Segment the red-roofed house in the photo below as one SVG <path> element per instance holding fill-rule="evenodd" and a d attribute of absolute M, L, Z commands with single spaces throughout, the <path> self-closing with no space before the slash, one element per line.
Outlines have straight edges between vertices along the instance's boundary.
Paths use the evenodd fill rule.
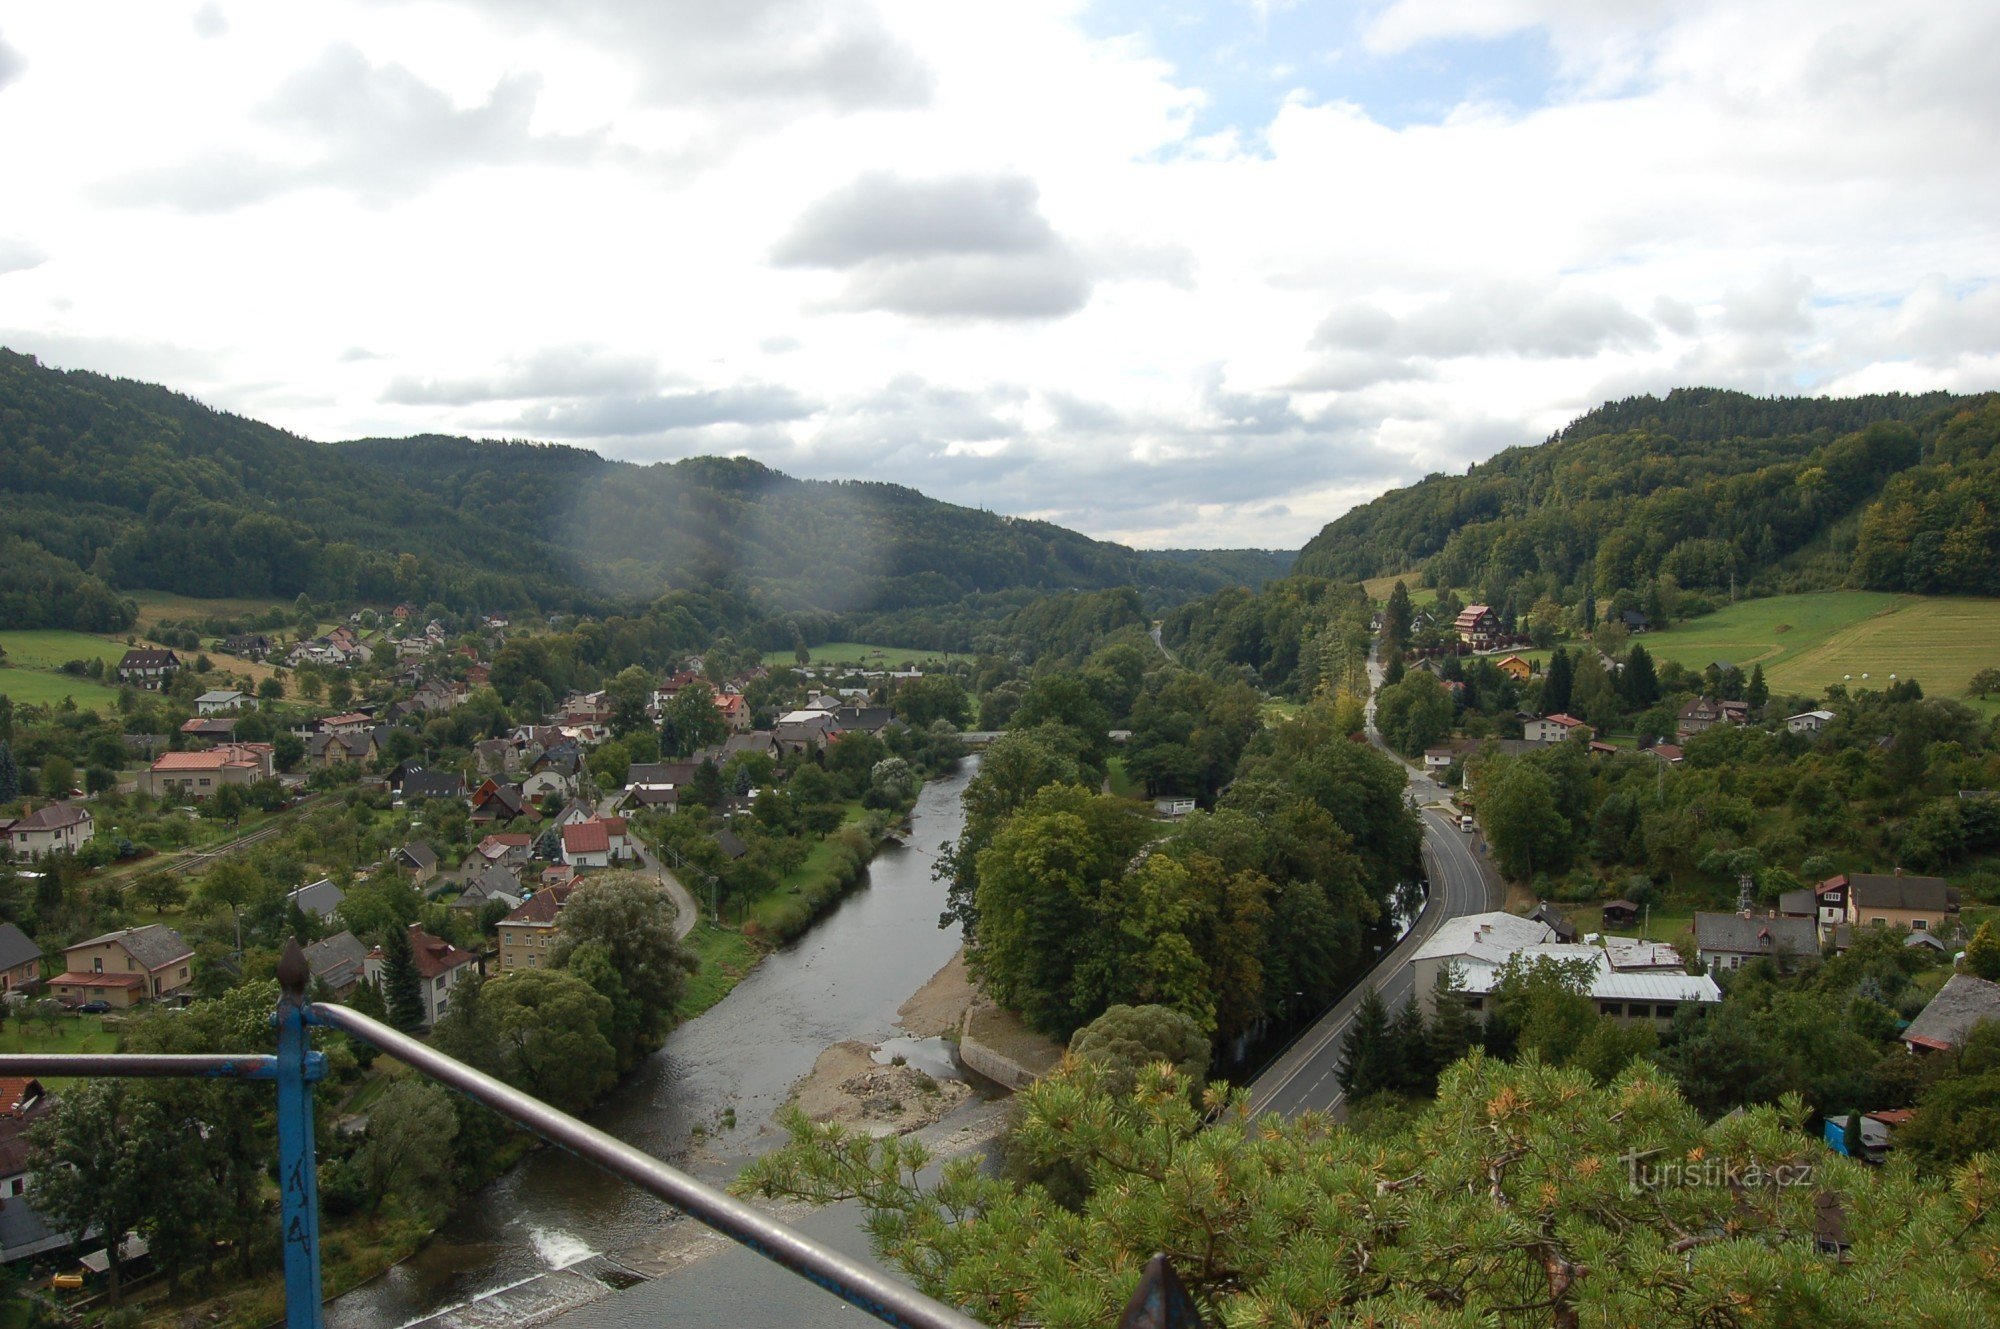
<path fill-rule="evenodd" d="M 1541 743 L 1558 743 L 1566 740 L 1572 733 L 1581 732 L 1588 734 L 1589 728 L 1583 721 L 1563 713 L 1559 713 L 1528 721 L 1524 727 L 1524 736 L 1529 741 Z"/>
<path fill-rule="evenodd" d="M 547 967 L 549 948 L 553 941 L 558 917 L 573 888 L 562 884 L 539 891 L 501 920 L 498 926 L 500 971 L 502 975 L 519 970 Z"/>
<path fill-rule="evenodd" d="M 602 820 L 592 820 L 564 826 L 561 833 L 563 862 L 577 868 L 608 867 L 611 861 L 611 846 L 608 831 Z"/>
<path fill-rule="evenodd" d="M 1473 604 L 1467 606 L 1458 616 L 1454 623 L 1454 630 L 1460 639 L 1475 650 L 1489 649 L 1500 634 L 1500 624 L 1497 614 L 1487 604 Z"/>
<path fill-rule="evenodd" d="M 488 864 L 522 864 L 528 862 L 532 855 L 533 836 L 525 833 L 497 833 L 486 836 L 474 850 L 475 855 Z"/>
<path fill-rule="evenodd" d="M 450 990 L 465 976 L 476 972 L 476 956 L 424 931 L 419 925 L 409 926 L 409 937 L 423 1001 L 425 1028 L 433 1026 L 448 1010 Z M 364 962 L 363 977 L 380 985 L 383 972 L 383 958 L 381 947 L 372 948 Z"/>
<path fill-rule="evenodd" d="M 715 706 L 733 732 L 747 732 L 751 727 L 751 713 L 746 700 L 739 694 L 717 694 L 714 699 Z"/>
<path fill-rule="evenodd" d="M 65 973 L 49 980 L 50 995 L 67 1004 L 100 999 L 121 1010 L 146 1000 L 171 998 L 190 985 L 193 951 L 175 930 L 159 924 L 100 935 L 64 949 Z"/>
<path fill-rule="evenodd" d="M 175 797 L 199 801 L 209 797 L 225 784 L 247 785 L 273 776 L 272 745 L 258 743 L 225 744 L 200 752 L 170 752 L 161 755 L 137 780 L 139 790 L 157 797 Z"/>

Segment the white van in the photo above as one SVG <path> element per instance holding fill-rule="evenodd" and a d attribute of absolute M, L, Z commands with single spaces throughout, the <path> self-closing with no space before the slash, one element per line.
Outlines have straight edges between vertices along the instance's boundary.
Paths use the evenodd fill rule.
<path fill-rule="evenodd" d="M 1469 814 L 1462 814 L 1458 820 L 1459 829 L 1464 832 L 1469 833 L 1475 831 L 1475 825 L 1473 817 Z"/>

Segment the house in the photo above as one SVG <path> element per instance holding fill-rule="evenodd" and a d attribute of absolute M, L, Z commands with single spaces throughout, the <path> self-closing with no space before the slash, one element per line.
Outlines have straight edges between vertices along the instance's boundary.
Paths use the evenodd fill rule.
<path fill-rule="evenodd" d="M 576 869 L 566 864 L 557 863 L 544 866 L 539 875 L 538 882 L 540 888 L 573 886 L 577 882 L 578 876 Z"/>
<path fill-rule="evenodd" d="M 50 994 L 69 1005 L 101 999 L 122 1010 L 143 1001 L 168 999 L 182 992 L 191 982 L 192 951 L 176 931 L 161 924 L 104 934 L 64 949 L 65 972 L 49 981 Z"/>
<path fill-rule="evenodd" d="M 1179 818 L 1189 816 L 1196 810 L 1197 804 L 1193 797 L 1162 797 L 1154 800 L 1154 810 L 1159 815 L 1172 818 Z"/>
<path fill-rule="evenodd" d="M 634 763 L 629 767 L 624 784 L 626 790 L 637 788 L 684 789 L 693 779 L 700 765 L 692 760 L 652 763 Z"/>
<path fill-rule="evenodd" d="M 733 832 L 725 828 L 715 834 L 715 843 L 725 858 L 733 862 L 741 859 L 749 852 L 747 844 Z"/>
<path fill-rule="evenodd" d="M 115 668 L 119 682 L 155 691 L 165 687 L 183 665 L 173 650 L 151 648 L 135 648 L 127 651 Z"/>
<path fill-rule="evenodd" d="M 13 821 L 6 831 L 6 846 L 17 857 L 31 857 L 54 853 L 76 853 L 93 839 L 93 817 L 88 809 L 64 803 L 49 803 Z"/>
<path fill-rule="evenodd" d="M 424 1008 L 423 1026 L 429 1028 L 448 1011 L 451 989 L 467 975 L 477 973 L 476 956 L 426 932 L 419 925 L 411 924 L 408 931 L 412 953 L 419 978 L 419 989 Z M 378 945 L 369 952 L 365 965 L 365 975 L 368 980 L 379 984 L 382 980 L 383 962 L 382 950 Z"/>
<path fill-rule="evenodd" d="M 1808 887 L 1781 893 L 1778 903 L 1778 912 L 1781 917 L 1790 918 L 1809 919 L 1817 925 L 1819 921 L 1819 899 L 1817 893 Z"/>
<path fill-rule="evenodd" d="M 171 797 L 195 801 L 204 801 L 224 785 L 247 785 L 273 777 L 273 748 L 263 743 L 230 743 L 200 752 L 170 752 L 162 754 L 137 780 L 139 790 L 157 797 Z"/>
<path fill-rule="evenodd" d="M 1631 927 L 1637 924 L 1641 910 L 1637 904 L 1629 900 L 1620 898 L 1606 903 L 1602 908 L 1602 922 L 1605 927 Z"/>
<path fill-rule="evenodd" d="M 896 723 L 893 711 L 887 707 L 861 707 L 842 705 L 831 711 L 835 726 L 842 732 L 858 732 L 878 735 Z"/>
<path fill-rule="evenodd" d="M 750 710 L 747 702 L 740 694 L 726 693 L 715 695 L 714 704 L 733 733 L 750 730 L 752 723 Z"/>
<path fill-rule="evenodd" d="M 1670 1021 L 1682 1007 L 1711 1005 L 1721 1001 L 1721 990 L 1712 977 L 1659 966 L 1652 950 L 1621 952 L 1615 963 L 1613 953 L 1600 945 L 1560 942 L 1553 928 L 1538 920 L 1497 912 L 1449 919 L 1416 954 L 1412 962 L 1419 1004 L 1427 1016 L 1435 1013 L 1438 978 L 1449 969 L 1469 1011 L 1483 1018 L 1489 998 L 1508 962 L 1518 956 L 1529 962 L 1586 960 L 1594 970 L 1589 995 L 1600 1014 L 1623 1020 Z"/>
<path fill-rule="evenodd" d="M 512 743 L 504 739 L 487 739 L 474 743 L 473 751 L 477 769 L 483 775 L 499 775 L 508 773 L 516 763 L 518 755 Z"/>
<path fill-rule="evenodd" d="M 296 906 L 304 913 L 326 920 L 332 918 L 345 897 L 344 891 L 329 878 L 323 878 L 290 891 L 286 898 L 287 907 Z"/>
<path fill-rule="evenodd" d="M 1975 1025 L 1989 1021 L 2000 1021 L 2000 984 L 1965 974 L 1953 974 L 1903 1033 L 1901 1038 L 1910 1052 L 1949 1050 L 1962 1044 Z"/>
<path fill-rule="evenodd" d="M 1637 635 L 1647 633 L 1650 629 L 1650 621 L 1644 613 L 1633 610 L 1626 610 L 1620 616 L 1620 621 L 1630 634 Z"/>
<path fill-rule="evenodd" d="M 1572 733 L 1590 733 L 1589 728 L 1580 719 L 1562 713 L 1529 720 L 1523 728 L 1526 741 L 1545 744 L 1564 742 Z"/>
<path fill-rule="evenodd" d="M 538 763 L 536 769 L 521 781 L 521 789 L 524 797 L 537 803 L 550 796 L 566 797 L 574 793 L 577 783 L 575 770 L 565 771 L 552 764 Z"/>
<path fill-rule="evenodd" d="M 73 1244 L 72 1234 L 56 1230 L 29 1204 L 27 1196 L 32 1174 L 33 1151 L 27 1135 L 30 1129 L 54 1110 L 56 1099 L 31 1077 L 0 1077 L 0 1264 L 7 1264 L 65 1249 Z"/>
<path fill-rule="evenodd" d="M 310 769 L 323 769 L 345 764 L 360 764 L 371 760 L 377 753 L 376 743 L 372 733 L 365 731 L 319 732 L 306 740 L 304 763 Z"/>
<path fill-rule="evenodd" d="M 1456 744 L 1429 747 L 1425 749 L 1423 757 L 1426 774 L 1435 777 L 1442 776 L 1461 755 L 1461 748 Z"/>
<path fill-rule="evenodd" d="M 1587 748 L 1588 755 L 1593 758 L 1606 758 L 1618 755 L 1621 750 L 1616 744 L 1593 740 L 1588 743 Z"/>
<path fill-rule="evenodd" d="M 772 732 L 773 747 L 778 755 L 794 755 L 811 751 L 837 739 L 840 731 L 831 712 L 833 708 L 819 710 L 811 707 L 787 713 L 780 717 Z"/>
<path fill-rule="evenodd" d="M 607 816 L 599 819 L 604 827 L 613 861 L 632 861 L 636 856 L 636 850 L 625 817 Z"/>
<path fill-rule="evenodd" d="M 373 715 L 362 711 L 351 711 L 321 718 L 317 722 L 317 732 L 323 734 L 358 734 L 372 730 L 375 724 Z"/>
<path fill-rule="evenodd" d="M 1526 916 L 1531 920 L 1543 923 L 1550 928 L 1557 941 L 1564 943 L 1573 943 L 1578 940 L 1579 934 L 1574 924 L 1558 909 L 1548 902 L 1542 901 Z"/>
<path fill-rule="evenodd" d="M 553 941 L 560 913 L 570 894 L 569 888 L 552 887 L 537 892 L 499 922 L 498 926 L 500 971 L 502 975 L 520 970 L 547 967 L 549 948 Z"/>
<path fill-rule="evenodd" d="M 198 696 L 196 700 L 197 715 L 209 715 L 240 710 L 255 709 L 256 702 L 254 698 L 242 692 L 234 690 L 211 690 Z"/>
<path fill-rule="evenodd" d="M 465 780 L 457 772 L 429 771 L 419 767 L 404 770 L 400 776 L 399 799 L 402 804 L 409 805 L 432 799 L 461 800 L 465 797 Z"/>
<path fill-rule="evenodd" d="M 1711 972 L 1739 969 L 1747 961 L 1760 957 L 1771 958 L 1784 968 L 1797 958 L 1820 955 L 1819 931 L 1815 923 L 1807 919 L 1749 916 L 1731 913 L 1697 912 L 1693 924 L 1700 965 Z"/>
<path fill-rule="evenodd" d="M 193 740 L 210 745 L 233 741 L 238 720 L 230 716 L 203 717 L 197 716 L 184 721 L 179 728 L 179 732 Z"/>
<path fill-rule="evenodd" d="M 304 948 L 303 953 L 312 977 L 328 989 L 335 1000 L 345 1000 L 361 982 L 364 975 L 368 949 L 352 932 L 344 930 Z"/>
<path fill-rule="evenodd" d="M 1809 711 L 1788 717 L 1785 722 L 1788 732 L 1795 734 L 1817 734 L 1836 718 L 1833 712 L 1821 709 Z"/>
<path fill-rule="evenodd" d="M 661 810 L 670 812 L 677 809 L 680 793 L 678 789 L 649 786 L 637 786 L 628 790 L 616 805 L 620 812 L 636 812 L 648 810 Z"/>
<path fill-rule="evenodd" d="M 1485 604 L 1473 604 L 1465 607 L 1454 622 L 1453 629 L 1459 639 L 1476 651 L 1490 648 L 1500 634 L 1501 628 L 1498 616 L 1490 606 Z"/>
<path fill-rule="evenodd" d="M 597 814 L 591 802 L 584 799 L 571 799 L 554 818 L 554 826 L 558 831 L 563 827 L 594 819 Z M 627 789 L 632 787 L 629 783 Z"/>
<path fill-rule="evenodd" d="M 223 653 L 258 661 L 264 660 L 275 647 L 271 636 L 261 633 L 229 635 L 222 642 L 220 648 Z"/>
<path fill-rule="evenodd" d="M 1530 677 L 1533 671 L 1530 663 L 1517 655 L 1510 655 L 1497 662 L 1497 668 L 1516 681 L 1524 681 Z"/>
<path fill-rule="evenodd" d="M 602 821 L 594 820 L 562 827 L 562 862 L 577 868 L 607 868 L 611 861 L 611 847 L 607 828 Z"/>
<path fill-rule="evenodd" d="M 457 909 L 478 910 L 495 901 L 503 901 L 509 910 L 519 906 L 525 895 L 518 876 L 509 868 L 502 866 L 490 866 L 476 871 L 467 877 L 463 890 L 450 907 Z"/>
<path fill-rule="evenodd" d="M 1914 930 L 1936 930 L 1958 915 L 1959 895 L 1940 878 L 1902 874 L 1899 869 L 1893 874 L 1847 874 L 1832 880 L 1846 884 L 1845 921 L 1853 925 L 1894 926 Z"/>
<path fill-rule="evenodd" d="M 39 983 L 42 952 L 37 944 L 13 923 L 0 924 L 0 993 L 16 992 Z"/>
<path fill-rule="evenodd" d="M 438 874 L 439 861 L 435 851 L 422 841 L 413 841 L 394 851 L 389 857 L 392 864 L 410 873 L 414 885 L 421 886 Z"/>
<path fill-rule="evenodd" d="M 472 853 L 486 865 L 518 865 L 527 863 L 532 857 L 534 836 L 524 833 L 498 833 L 486 835 Z"/>
<path fill-rule="evenodd" d="M 534 822 L 540 820 L 540 814 L 524 796 L 520 786 L 501 783 L 489 777 L 469 797 L 472 810 L 470 821 L 479 824 L 501 823 L 521 818 Z"/>
<path fill-rule="evenodd" d="M 1741 703 L 1730 704 L 1705 697 L 1697 697 L 1684 704 L 1677 713 L 1676 736 L 1685 740 L 1721 724 L 1742 723 L 1741 715 L 1745 714 Z"/>

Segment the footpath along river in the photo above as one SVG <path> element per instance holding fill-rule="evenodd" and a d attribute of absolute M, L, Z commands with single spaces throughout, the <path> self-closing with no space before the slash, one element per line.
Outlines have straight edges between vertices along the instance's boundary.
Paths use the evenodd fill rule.
<path fill-rule="evenodd" d="M 938 928 L 945 888 L 930 877 L 937 849 L 963 830 L 962 792 L 978 765 L 975 757 L 950 776 L 926 785 L 917 803 L 907 846 L 885 845 L 861 885 L 829 911 L 803 938 L 769 956 L 710 1012 L 680 1027 L 589 1119 L 602 1130 L 714 1182 L 779 1142 L 771 1116 L 825 1048 L 844 1039 L 878 1043 L 895 1037 L 898 1007 L 948 961 L 959 946 L 958 930 Z M 328 1329 L 396 1329 L 432 1318 L 442 1328 L 520 1322 L 556 1311 L 567 1296 L 552 1270 L 583 1267 L 586 1259 L 666 1242 L 675 1211 L 557 1150 L 542 1150 L 462 1204 L 425 1249 L 381 1277 L 328 1304 Z M 932 1049 L 910 1046 L 913 1065 Z M 492 1293 L 520 1288 L 513 1303 Z"/>

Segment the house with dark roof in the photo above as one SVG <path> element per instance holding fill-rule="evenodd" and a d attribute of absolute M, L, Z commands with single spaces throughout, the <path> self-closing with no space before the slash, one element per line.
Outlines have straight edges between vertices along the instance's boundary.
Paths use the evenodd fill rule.
<path fill-rule="evenodd" d="M 1805 957 L 1816 957 L 1820 954 L 1819 933 L 1816 923 L 1810 919 L 1771 917 L 1713 912 L 1696 912 L 1694 930 L 1700 963 L 1710 972 L 1733 971 L 1754 958 L 1771 958 L 1783 969 Z"/>
<path fill-rule="evenodd" d="M 1650 620 L 1644 613 L 1634 610 L 1626 610 L 1620 616 L 1620 620 L 1629 633 L 1634 635 L 1643 634 L 1650 630 Z"/>
<path fill-rule="evenodd" d="M 479 869 L 467 876 L 463 890 L 451 906 L 455 909 L 480 910 L 495 901 L 503 901 L 510 910 L 519 906 L 525 897 L 525 892 L 515 871 L 501 864 Z"/>
<path fill-rule="evenodd" d="M 1531 920 L 1542 923 L 1550 929 L 1556 941 L 1567 944 L 1577 942 L 1579 934 L 1573 922 L 1554 905 L 1543 900 L 1526 916 Z"/>
<path fill-rule="evenodd" d="M 837 726 L 843 733 L 854 732 L 879 734 L 896 723 L 893 711 L 887 707 L 872 707 L 840 706 L 831 713 Z"/>
<path fill-rule="evenodd" d="M 1942 878 L 1902 874 L 1899 870 L 1892 874 L 1846 874 L 1825 884 L 1842 883 L 1846 888 L 1845 922 L 1859 926 L 1885 926 L 1934 931 L 1957 917 L 1960 896 Z"/>
<path fill-rule="evenodd" d="M 0 924 L 0 993 L 18 991 L 38 984 L 40 980 L 40 963 L 43 953 L 37 944 L 19 928 L 11 923 Z"/>
<path fill-rule="evenodd" d="M 93 838 L 93 818 L 88 808 L 57 802 L 48 804 L 13 821 L 6 831 L 7 848 L 17 857 L 31 857 L 52 853 L 76 853 Z"/>
<path fill-rule="evenodd" d="M 1953 974 L 1901 1035 L 1906 1046 L 1912 1052 L 1945 1051 L 1962 1045 L 1975 1026 L 1986 1021 L 2000 1021 L 2000 984 L 1965 974 Z"/>
<path fill-rule="evenodd" d="M 406 770 L 402 773 L 399 790 L 400 801 L 405 805 L 432 799 L 463 800 L 466 794 L 464 777 L 455 772 L 435 771 L 416 768 Z"/>
<path fill-rule="evenodd" d="M 1453 623 L 1453 630 L 1460 639 L 1474 650 L 1483 650 L 1491 647 L 1500 633 L 1501 626 L 1498 616 L 1490 606 L 1485 604 L 1472 604 L 1465 607 Z"/>
<path fill-rule="evenodd" d="M 419 977 L 419 989 L 424 1008 L 424 1027 L 429 1028 L 448 1011 L 451 988 L 468 974 L 477 973 L 477 956 L 427 932 L 413 923 L 408 930 L 413 957 Z M 369 951 L 364 967 L 364 977 L 378 984 L 382 981 L 383 953 L 378 945 Z"/>
<path fill-rule="evenodd" d="M 302 912 L 324 920 L 332 917 L 345 897 L 344 891 L 328 877 L 299 887 L 288 893 L 286 900 L 288 907 L 296 905 Z"/>
<path fill-rule="evenodd" d="M 27 1193 L 33 1155 L 27 1131 L 53 1111 L 57 1100 L 33 1077 L 0 1077 L 0 1265 L 60 1250 L 72 1244 L 71 1236 L 54 1228 L 28 1204 Z"/>
<path fill-rule="evenodd" d="M 151 690 L 159 690 L 169 683 L 183 665 L 173 650 L 154 648 L 133 648 L 126 652 L 115 669 L 119 682 Z"/>
<path fill-rule="evenodd" d="M 170 1000 L 182 994 L 191 984 L 192 951 L 178 933 L 162 924 L 103 934 L 64 949 L 65 972 L 49 981 L 50 994 L 67 1004 L 101 999 L 122 1010 L 147 1000 Z"/>
<path fill-rule="evenodd" d="M 472 810 L 470 820 L 476 824 L 496 824 L 524 818 L 532 822 L 540 821 L 540 814 L 527 799 L 518 785 L 507 784 L 488 778 L 475 789 L 469 800 Z"/>
<path fill-rule="evenodd" d="M 500 971 L 502 975 L 520 970 L 549 967 L 549 949 L 553 942 L 559 916 L 573 888 L 557 886 L 538 891 L 505 917 L 498 925 Z"/>
<path fill-rule="evenodd" d="M 352 932 L 344 930 L 304 948 L 303 954 L 313 978 L 324 985 L 332 994 L 335 1000 L 345 1000 L 361 982 L 364 975 L 368 949 Z"/>
<path fill-rule="evenodd" d="M 748 852 L 748 845 L 731 830 L 724 828 L 715 834 L 716 845 L 726 859 L 733 861 L 743 858 Z"/>
<path fill-rule="evenodd" d="M 1732 709 L 1727 703 L 1708 697 L 1696 697 L 1687 702 L 1678 710 L 1676 720 L 1676 736 L 1684 741 L 1719 725 L 1741 723 L 1741 711 Z"/>
<path fill-rule="evenodd" d="M 376 742 L 371 730 L 355 731 L 324 731 L 306 739 L 304 763 L 310 769 L 322 769 L 344 764 L 360 764 L 371 760 L 376 754 Z"/>
<path fill-rule="evenodd" d="M 410 874 L 414 885 L 421 886 L 437 874 L 439 865 L 438 857 L 433 849 L 422 841 L 413 841 L 392 852 L 390 859 L 391 863 Z"/>

